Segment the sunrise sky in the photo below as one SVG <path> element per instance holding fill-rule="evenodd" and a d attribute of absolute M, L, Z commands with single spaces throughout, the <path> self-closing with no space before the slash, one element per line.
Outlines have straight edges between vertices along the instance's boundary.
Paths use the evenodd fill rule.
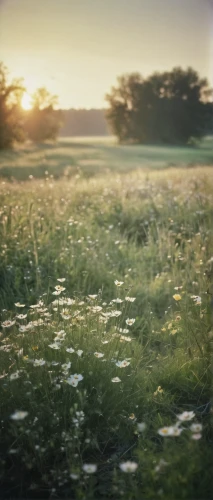
<path fill-rule="evenodd" d="M 185 68 L 190 65 L 213 84 L 213 0 L 0 0 L 0 59 L 8 67 L 11 77 L 23 76 L 28 92 L 33 92 L 38 86 L 45 86 L 53 93 L 59 95 L 59 103 L 62 108 L 105 107 L 104 95 L 116 81 L 118 75 L 129 72 L 137 71 L 146 76 L 157 70 L 162 71 L 180 65 Z"/>

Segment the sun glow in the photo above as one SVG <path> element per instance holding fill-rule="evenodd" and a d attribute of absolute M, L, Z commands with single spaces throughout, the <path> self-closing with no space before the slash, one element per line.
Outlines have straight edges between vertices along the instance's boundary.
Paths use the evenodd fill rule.
<path fill-rule="evenodd" d="M 32 107 L 32 101 L 31 97 L 28 93 L 24 93 L 24 94 L 21 101 L 21 105 L 24 110 L 30 110 Z"/>

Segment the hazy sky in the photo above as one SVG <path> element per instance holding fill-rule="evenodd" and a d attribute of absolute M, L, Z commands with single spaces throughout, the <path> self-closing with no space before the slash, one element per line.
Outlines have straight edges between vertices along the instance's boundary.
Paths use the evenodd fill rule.
<path fill-rule="evenodd" d="M 115 82 L 118 75 L 134 71 L 138 71 L 145 76 L 156 70 L 170 69 L 176 65 L 180 65 L 185 68 L 190 65 L 213 84 L 213 0 L 0 0 L 0 58 L 9 69 L 11 76 L 23 76 L 29 93 L 39 86 L 45 86 L 52 92 L 58 94 L 60 105 L 65 108 L 74 107 L 103 107 L 105 94 Z"/>

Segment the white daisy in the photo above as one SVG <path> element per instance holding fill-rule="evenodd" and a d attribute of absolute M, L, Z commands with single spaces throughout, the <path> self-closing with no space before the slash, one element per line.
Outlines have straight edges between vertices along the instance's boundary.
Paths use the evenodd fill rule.
<path fill-rule="evenodd" d="M 133 325 L 135 321 L 135 319 L 133 318 L 131 319 L 127 318 L 126 320 L 126 324 L 129 325 Z"/>
<path fill-rule="evenodd" d="M 114 282 L 116 286 L 120 287 L 121 286 L 125 283 L 124 282 L 116 280 Z"/>
<path fill-rule="evenodd" d="M 177 415 L 177 418 L 182 421 L 188 421 L 192 420 L 195 416 L 195 413 L 192 411 L 185 411 L 181 414 Z"/>
<path fill-rule="evenodd" d="M 80 374 L 73 374 L 75 375 L 71 375 L 67 380 L 66 378 L 66 381 L 68 384 L 74 386 L 72 387 L 76 387 L 81 380 L 83 380 L 83 376 Z"/>
<path fill-rule="evenodd" d="M 61 346 L 59 345 L 61 344 L 55 343 L 51 344 L 50 343 L 49 347 L 56 350 L 59 350 Z"/>
<path fill-rule="evenodd" d="M 25 419 L 28 414 L 28 412 L 24 411 L 16 411 L 9 417 L 13 420 L 17 421 Z"/>
<path fill-rule="evenodd" d="M 87 473 L 88 474 L 92 474 L 96 472 L 97 470 L 97 465 L 95 464 L 84 464 L 82 467 L 83 471 Z"/>
<path fill-rule="evenodd" d="M 118 366 L 120 368 L 124 368 L 128 366 L 129 366 L 130 362 L 126 361 L 128 360 L 122 360 L 124 361 L 120 361 L 116 362 L 116 366 Z"/>
<path fill-rule="evenodd" d="M 119 465 L 120 468 L 123 472 L 128 473 L 134 473 L 138 467 L 138 464 L 135 462 L 129 461 L 125 461 L 127 462 L 124 462 L 120 464 Z"/>
<path fill-rule="evenodd" d="M 73 348 L 68 348 L 67 347 L 66 352 L 70 353 L 74 353 L 75 352 Z"/>

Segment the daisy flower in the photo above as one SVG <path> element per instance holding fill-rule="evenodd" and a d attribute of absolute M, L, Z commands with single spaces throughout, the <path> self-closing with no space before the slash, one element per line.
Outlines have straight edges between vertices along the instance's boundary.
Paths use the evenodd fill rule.
<path fill-rule="evenodd" d="M 16 411 L 9 417 L 13 420 L 17 421 L 25 419 L 28 414 L 28 412 L 24 411 Z"/>
<path fill-rule="evenodd" d="M 57 343 L 52 343 L 54 344 L 50 344 L 49 347 L 56 350 L 59 350 L 61 346 Z"/>
<path fill-rule="evenodd" d="M 118 383 L 122 381 L 121 380 L 119 377 L 115 377 L 110 380 L 114 383 Z"/>
<path fill-rule="evenodd" d="M 138 467 L 138 464 L 135 462 L 131 461 L 128 461 L 124 462 L 120 464 L 119 465 L 120 468 L 123 472 L 128 473 L 134 473 Z"/>
<path fill-rule="evenodd" d="M 197 423 L 193 423 L 192 425 L 191 423 L 190 430 L 194 433 L 200 433 L 202 430 L 202 424 Z"/>
<path fill-rule="evenodd" d="M 116 280 L 114 282 L 116 286 L 120 287 L 121 286 L 125 283 L 124 282 Z"/>
<path fill-rule="evenodd" d="M 202 439 L 200 438 L 202 437 L 201 433 L 194 433 L 191 435 L 191 439 L 196 440 Z"/>
<path fill-rule="evenodd" d="M 60 285 L 56 285 L 55 288 L 56 291 L 60 291 L 61 292 L 65 290 L 66 288 Z"/>
<path fill-rule="evenodd" d="M 18 379 L 20 376 L 20 370 L 17 370 L 17 371 L 11 374 L 10 377 L 10 381 L 12 381 Z"/>
<path fill-rule="evenodd" d="M 126 324 L 131 326 L 132 325 L 133 325 L 135 321 L 136 320 L 132 318 L 132 319 L 127 318 L 126 320 Z"/>
<path fill-rule="evenodd" d="M 202 301 L 201 297 L 200 296 L 196 296 L 195 295 L 191 296 L 191 297 L 196 305 L 201 305 Z"/>
<path fill-rule="evenodd" d="M 27 314 L 23 315 L 25 314 L 20 314 L 16 316 L 18 319 L 26 319 L 27 318 Z"/>
<path fill-rule="evenodd" d="M 71 375 L 67 380 L 66 378 L 66 381 L 68 384 L 74 386 L 72 387 L 76 387 L 81 380 L 83 380 L 83 376 L 80 374 L 73 374 L 75 375 Z"/>
<path fill-rule="evenodd" d="M 84 464 L 82 467 L 83 471 L 87 473 L 88 474 L 92 474 L 96 472 L 97 470 L 97 465 L 95 464 Z"/>
<path fill-rule="evenodd" d="M 120 361 L 116 362 L 116 366 L 118 366 L 120 368 L 124 368 L 128 366 L 129 366 L 130 362 L 126 361 L 128 360 L 122 360 L 124 361 Z"/>
<path fill-rule="evenodd" d="M 7 320 L 1 323 L 2 327 L 7 328 L 8 328 L 14 325 L 15 323 L 15 319 L 14 321 L 10 320 Z"/>
<path fill-rule="evenodd" d="M 142 422 L 141 423 L 137 423 L 137 428 L 138 432 L 143 432 L 146 428 L 146 423 Z"/>
<path fill-rule="evenodd" d="M 33 366 L 35 367 L 42 366 L 46 363 L 45 360 L 41 359 L 38 359 L 34 360 Z"/>
<path fill-rule="evenodd" d="M 67 347 L 66 352 L 70 353 L 74 353 L 75 352 L 73 348 L 68 348 Z"/>
<path fill-rule="evenodd" d="M 192 420 L 195 416 L 195 413 L 192 411 L 185 411 L 181 414 L 177 415 L 177 418 L 182 421 L 188 421 Z"/>
<path fill-rule="evenodd" d="M 101 358 L 105 356 L 104 355 L 103 353 L 95 352 L 94 354 L 97 358 Z"/>

